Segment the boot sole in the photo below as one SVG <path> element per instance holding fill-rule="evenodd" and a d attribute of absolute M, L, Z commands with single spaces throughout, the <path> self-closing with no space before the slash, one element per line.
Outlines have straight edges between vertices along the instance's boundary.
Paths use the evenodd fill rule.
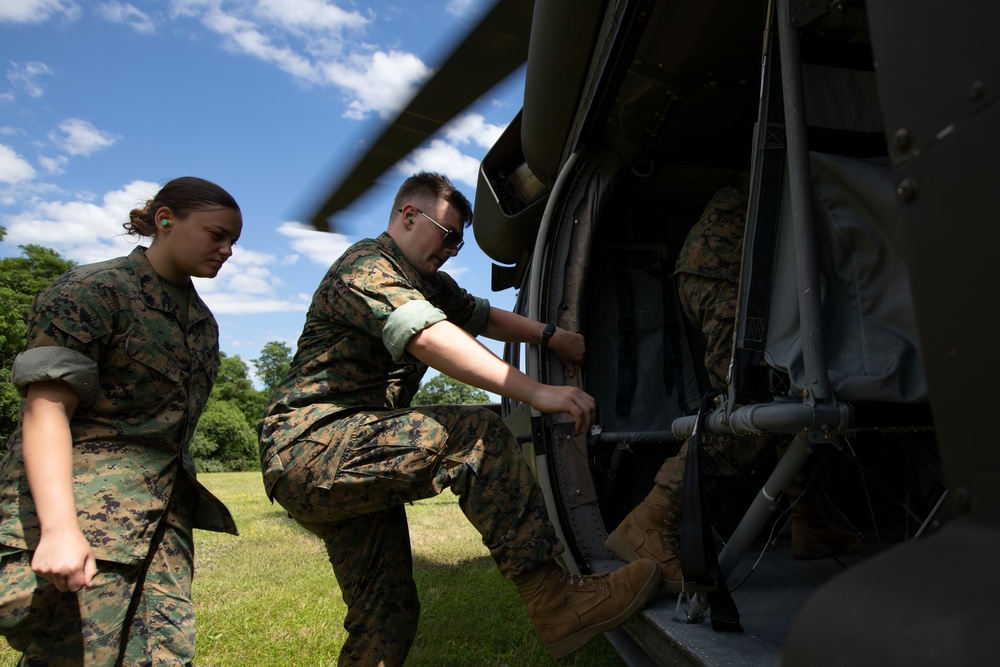
<path fill-rule="evenodd" d="M 561 641 L 546 647 L 552 657 L 558 660 L 568 656 L 580 648 L 596 635 L 616 627 L 625 621 L 642 608 L 650 595 L 655 590 L 658 580 L 663 577 L 659 567 L 657 566 L 632 602 L 615 616 L 601 623 L 589 626 L 581 630 Z"/>
<path fill-rule="evenodd" d="M 605 547 L 611 551 L 626 563 L 630 563 L 641 558 L 622 538 L 612 533 L 605 542 Z M 668 580 L 658 565 L 658 570 L 660 573 L 661 583 L 660 587 L 668 592 L 679 593 L 683 590 L 683 583 L 679 581 Z"/>

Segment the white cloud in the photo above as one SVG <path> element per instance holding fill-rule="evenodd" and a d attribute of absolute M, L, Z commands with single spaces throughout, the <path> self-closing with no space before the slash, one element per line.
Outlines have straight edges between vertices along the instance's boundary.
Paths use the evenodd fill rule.
<path fill-rule="evenodd" d="M 79 6 L 71 0 L 0 0 L 0 22 L 24 23 L 24 24 L 45 22 L 54 15 L 61 13 L 65 15 L 67 19 L 74 20 L 79 16 L 80 10 Z"/>
<path fill-rule="evenodd" d="M 289 298 L 279 298 L 274 287 L 283 285 L 284 281 L 272 273 L 269 267 L 279 262 L 274 255 L 251 250 L 237 245 L 231 258 L 227 261 L 214 279 L 194 278 L 196 288 L 214 314 L 251 314 L 306 311 L 311 300 L 311 295 L 297 294 Z"/>
<path fill-rule="evenodd" d="M 203 15 L 202 21 L 210 29 L 226 38 L 224 45 L 227 49 L 246 54 L 276 66 L 296 78 L 312 84 L 320 81 L 319 74 L 313 63 L 290 48 L 275 44 L 271 38 L 250 21 L 214 8 Z"/>
<path fill-rule="evenodd" d="M 0 183 L 11 184 L 19 183 L 33 179 L 37 173 L 29 162 L 16 153 L 13 149 L 6 145 L 0 143 Z"/>
<path fill-rule="evenodd" d="M 407 158 L 399 162 L 394 168 L 399 172 L 407 175 L 421 171 L 429 171 L 443 173 L 454 181 L 461 181 L 475 188 L 478 180 L 479 160 L 462 153 L 455 147 L 439 139 L 433 139 L 428 146 L 414 150 Z"/>
<path fill-rule="evenodd" d="M 64 174 L 65 168 L 69 161 L 67 157 L 61 155 L 53 158 L 42 156 L 38 157 L 38 162 L 47 173 L 52 174 Z"/>
<path fill-rule="evenodd" d="M 55 249 L 62 256 L 82 264 L 97 262 L 127 254 L 138 244 L 149 246 L 151 239 L 125 235 L 122 224 L 127 221 L 129 212 L 154 196 L 161 186 L 157 183 L 136 180 L 93 201 L 35 201 L 18 214 L 7 217 L 4 222 L 8 232 L 5 240 L 13 245 L 34 243 Z M 285 282 L 271 272 L 270 266 L 279 263 L 274 255 L 249 249 L 236 245 L 233 255 L 224 265 L 215 279 L 194 279 L 198 291 L 212 310 L 218 314 L 239 314 L 277 312 L 305 312 L 312 295 L 297 294 L 285 299 L 276 296 L 276 288 Z"/>
<path fill-rule="evenodd" d="M 129 3 L 113 2 L 105 2 L 98 5 L 98 11 L 106 20 L 127 25 L 142 34 L 151 34 L 155 31 L 154 23 L 146 13 Z"/>
<path fill-rule="evenodd" d="M 443 132 L 448 139 L 459 143 L 466 143 L 470 141 L 483 148 L 490 149 L 501 136 L 506 126 L 487 123 L 482 115 L 477 113 L 467 113 L 455 119 L 443 128 Z"/>
<path fill-rule="evenodd" d="M 255 13 L 261 17 L 279 24 L 289 29 L 313 32 L 325 31 L 338 32 L 346 28 L 353 29 L 362 27 L 370 21 L 357 12 L 349 12 L 322 0 L 258 0 L 255 7 Z"/>
<path fill-rule="evenodd" d="M 372 19 L 356 11 L 348 11 L 324 0 L 240 0 L 228 2 L 221 0 L 172 0 L 172 15 L 198 19 L 209 29 L 223 38 L 223 47 L 275 66 L 306 85 L 335 85 L 344 91 L 347 101 L 345 117 L 359 120 L 373 113 L 388 118 L 412 97 L 418 84 L 429 76 L 430 69 L 414 54 L 392 49 L 377 49 L 359 38 L 359 33 L 371 25 Z"/>
<path fill-rule="evenodd" d="M 23 90 L 26 95 L 33 98 L 40 98 L 44 93 L 44 88 L 40 82 L 41 76 L 53 74 L 52 70 L 44 63 L 36 61 L 29 61 L 22 64 L 11 62 L 7 74 L 8 79 L 15 90 Z"/>
<path fill-rule="evenodd" d="M 295 251 L 305 256 L 313 262 L 322 266 L 328 267 L 351 245 L 351 241 L 344 235 L 335 233 L 320 232 L 297 222 L 285 222 L 278 227 L 278 233 L 290 238 L 290 244 Z"/>
<path fill-rule="evenodd" d="M 147 181 L 133 181 L 120 189 L 106 193 L 99 203 L 84 201 L 38 201 L 21 212 L 7 218 L 8 240 L 15 244 L 35 243 L 56 249 L 62 255 L 81 263 L 101 261 L 125 254 L 137 243 L 138 239 L 125 236 L 122 224 L 127 221 L 129 211 L 154 195 L 161 186 Z"/>
<path fill-rule="evenodd" d="M 413 54 L 397 51 L 377 51 L 371 54 L 357 54 L 344 61 L 326 63 L 322 68 L 327 80 L 344 89 L 355 98 L 349 102 L 345 117 L 353 119 L 362 119 L 370 112 L 376 112 L 381 118 L 387 118 L 400 109 L 415 95 L 418 85 L 430 75 L 431 69 Z"/>
<path fill-rule="evenodd" d="M 50 133 L 49 138 L 61 149 L 73 156 L 87 156 L 113 145 L 117 142 L 118 137 L 109 133 L 99 130 L 90 123 L 81 119 L 68 119 L 59 124 L 57 129 Z"/>

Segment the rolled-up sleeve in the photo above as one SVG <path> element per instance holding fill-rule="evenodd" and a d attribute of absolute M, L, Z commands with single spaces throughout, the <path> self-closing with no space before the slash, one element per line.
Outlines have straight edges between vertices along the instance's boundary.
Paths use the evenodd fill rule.
<path fill-rule="evenodd" d="M 95 361 L 85 355 L 68 348 L 53 346 L 44 346 L 26 350 L 15 357 L 12 369 L 11 381 L 22 397 L 27 396 L 27 389 L 30 384 L 43 381 L 58 380 L 66 382 L 79 394 L 81 405 L 89 405 L 96 395 L 99 378 L 98 367 Z"/>
<path fill-rule="evenodd" d="M 489 319 L 490 311 L 490 302 L 486 299 L 479 297 L 474 297 L 475 301 L 475 310 L 464 328 L 472 336 L 477 337 Z"/>
<path fill-rule="evenodd" d="M 403 363 L 408 359 L 405 348 L 413 336 L 432 325 L 447 319 L 444 312 L 425 300 L 414 300 L 405 303 L 393 311 L 388 318 L 382 332 L 382 338 L 395 363 Z"/>

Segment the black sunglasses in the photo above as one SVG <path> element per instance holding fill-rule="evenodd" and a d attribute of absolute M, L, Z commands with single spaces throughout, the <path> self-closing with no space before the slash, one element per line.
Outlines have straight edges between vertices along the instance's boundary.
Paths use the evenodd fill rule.
<path fill-rule="evenodd" d="M 443 248 L 452 249 L 457 252 L 461 250 L 465 243 L 462 235 L 455 231 L 444 226 L 419 209 L 415 209 L 422 215 L 438 227 L 444 234 L 442 241 Z M 402 213 L 402 208 L 398 210 Z"/>

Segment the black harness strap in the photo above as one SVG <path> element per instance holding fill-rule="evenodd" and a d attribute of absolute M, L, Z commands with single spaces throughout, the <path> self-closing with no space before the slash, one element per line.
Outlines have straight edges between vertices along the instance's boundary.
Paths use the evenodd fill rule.
<path fill-rule="evenodd" d="M 737 394 L 742 402 L 771 400 L 768 369 L 761 365 L 765 349 L 780 205 L 786 158 L 786 142 L 779 55 L 776 37 L 771 40 L 772 52 L 768 56 L 764 72 L 766 91 L 762 116 L 758 121 L 757 147 L 754 159 L 754 180 L 752 184 L 745 239 L 749 246 L 744 248 L 744 274 L 742 278 L 747 293 L 742 296 L 743 317 L 742 346 L 737 348 L 735 356 L 737 371 Z"/>
<path fill-rule="evenodd" d="M 679 544 L 679 559 L 686 587 L 690 584 L 692 588 L 709 589 L 707 596 L 711 612 L 712 626 L 715 631 L 742 632 L 738 611 L 718 562 L 718 556 L 713 536 L 709 509 L 702 483 L 704 472 L 701 456 L 701 438 L 706 416 L 718 391 L 712 390 L 704 394 L 693 434 L 689 439 L 684 475 L 681 529 Z"/>

